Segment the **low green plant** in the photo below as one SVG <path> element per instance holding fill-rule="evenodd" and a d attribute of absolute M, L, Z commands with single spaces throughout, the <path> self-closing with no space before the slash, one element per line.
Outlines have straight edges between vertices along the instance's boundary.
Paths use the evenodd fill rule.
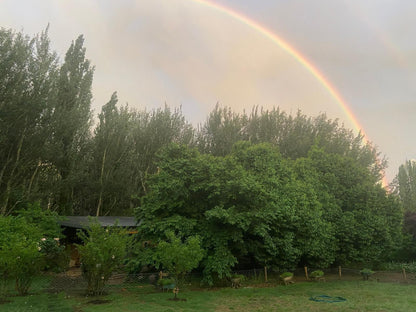
<path fill-rule="evenodd" d="M 309 275 L 310 277 L 315 278 L 322 277 L 324 276 L 324 272 L 321 270 L 316 270 L 312 272 Z"/>
<path fill-rule="evenodd" d="M 280 278 L 285 279 L 283 278 L 292 277 L 293 275 L 293 273 L 291 272 L 285 272 L 281 274 L 280 273 Z"/>
<path fill-rule="evenodd" d="M 87 293 L 90 295 L 99 295 L 103 294 L 104 288 L 106 283 L 114 271 L 121 266 L 126 255 L 127 247 L 131 240 L 126 230 L 120 228 L 115 226 L 105 228 L 100 225 L 96 219 L 91 219 L 87 232 L 79 231 L 78 235 L 84 243 L 77 245 L 80 255 L 82 273 L 87 282 Z"/>
<path fill-rule="evenodd" d="M 365 268 L 361 270 L 360 273 L 363 277 L 364 280 L 368 280 L 371 275 L 375 273 L 375 272 L 370 269 Z"/>
<path fill-rule="evenodd" d="M 389 271 L 400 271 L 403 269 L 404 269 L 409 273 L 416 273 L 416 262 L 390 262 L 388 263 L 384 263 L 381 267 L 382 270 Z"/>
<path fill-rule="evenodd" d="M 175 280 L 173 279 L 166 278 L 164 279 L 159 279 L 157 282 L 158 285 L 163 286 L 174 284 L 175 284 Z"/>
<path fill-rule="evenodd" d="M 232 277 L 233 279 L 237 279 L 237 278 L 241 280 L 242 281 L 244 281 L 246 278 L 246 276 L 242 274 L 233 274 Z"/>

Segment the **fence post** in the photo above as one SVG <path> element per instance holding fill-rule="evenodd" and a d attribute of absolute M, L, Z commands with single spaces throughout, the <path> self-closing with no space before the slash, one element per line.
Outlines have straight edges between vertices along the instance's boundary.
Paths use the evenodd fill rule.
<path fill-rule="evenodd" d="M 341 266 L 338 267 L 339 279 L 341 279 L 342 275 L 342 271 Z"/>
<path fill-rule="evenodd" d="M 265 282 L 267 283 L 268 282 L 267 275 L 267 266 L 264 266 L 264 270 Z"/>
<path fill-rule="evenodd" d="M 309 280 L 307 267 L 305 266 L 304 268 L 306 280 Z"/>
<path fill-rule="evenodd" d="M 404 266 L 402 269 L 403 276 L 405 281 L 407 280 L 406 272 Z"/>

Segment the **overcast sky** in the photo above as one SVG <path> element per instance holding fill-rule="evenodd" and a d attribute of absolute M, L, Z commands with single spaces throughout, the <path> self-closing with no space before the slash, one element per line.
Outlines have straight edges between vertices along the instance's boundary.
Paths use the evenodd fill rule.
<path fill-rule="evenodd" d="M 311 116 L 324 112 L 331 118 L 339 118 L 349 129 L 354 126 L 336 101 L 315 77 L 290 55 L 263 34 L 228 14 L 191 0 L 0 0 L 0 26 L 25 32 L 31 36 L 43 30 L 49 22 L 52 45 L 62 59 L 71 42 L 80 34 L 84 34 L 87 56 L 96 67 L 93 88 L 94 98 L 93 107 L 96 114 L 109 99 L 113 91 L 117 91 L 121 104 L 128 103 L 131 107 L 152 109 L 167 104 L 173 107 L 181 106 L 189 121 L 202 122 L 217 102 L 239 111 L 257 105 L 269 108 L 277 105 L 289 113 L 295 113 L 299 109 Z M 218 0 L 212 2 L 244 15 L 272 32 L 288 43 L 313 64 L 340 93 L 368 137 L 390 161 L 386 177 L 391 181 L 404 160 L 416 158 L 416 39 L 416 1 L 406 0 L 261 0 Z"/>

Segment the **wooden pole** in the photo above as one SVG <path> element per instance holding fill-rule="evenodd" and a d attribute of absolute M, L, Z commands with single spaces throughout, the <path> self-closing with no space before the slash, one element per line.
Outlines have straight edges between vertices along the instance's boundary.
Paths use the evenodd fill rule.
<path fill-rule="evenodd" d="M 403 276 L 405 281 L 407 280 L 406 272 L 404 266 L 402 269 Z"/>
<path fill-rule="evenodd" d="M 264 266 L 264 270 L 265 282 L 267 283 L 268 282 L 267 275 L 267 266 Z"/>
<path fill-rule="evenodd" d="M 341 279 L 342 275 L 342 271 L 341 266 L 338 267 L 339 279 Z"/>
<path fill-rule="evenodd" d="M 305 275 L 306 279 L 309 280 L 307 267 L 306 266 L 304 267 Z"/>

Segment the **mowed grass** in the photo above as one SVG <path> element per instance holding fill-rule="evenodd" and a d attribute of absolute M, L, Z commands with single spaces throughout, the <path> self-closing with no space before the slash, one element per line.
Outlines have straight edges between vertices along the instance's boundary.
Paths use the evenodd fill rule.
<path fill-rule="evenodd" d="M 216 311 L 220 312 L 237 311 L 378 311 L 416 311 L 416 285 L 411 285 L 357 281 L 336 281 L 332 282 L 315 283 L 311 282 L 298 283 L 286 286 L 280 285 L 269 285 L 269 287 L 246 286 L 239 289 L 224 288 L 188 290 L 180 293 L 179 297 L 187 301 L 170 301 L 174 294 L 157 292 L 150 286 L 140 286 L 118 289 L 114 287 L 109 295 L 100 297 L 69 297 L 62 294 L 53 295 L 44 293 L 33 294 L 25 297 L 10 297 L 11 303 L 0 304 L 0 311 L 73 311 L 77 312 L 148 311 Z M 338 296 L 348 299 L 344 302 L 331 303 L 310 301 L 310 297 L 318 295 Z"/>

